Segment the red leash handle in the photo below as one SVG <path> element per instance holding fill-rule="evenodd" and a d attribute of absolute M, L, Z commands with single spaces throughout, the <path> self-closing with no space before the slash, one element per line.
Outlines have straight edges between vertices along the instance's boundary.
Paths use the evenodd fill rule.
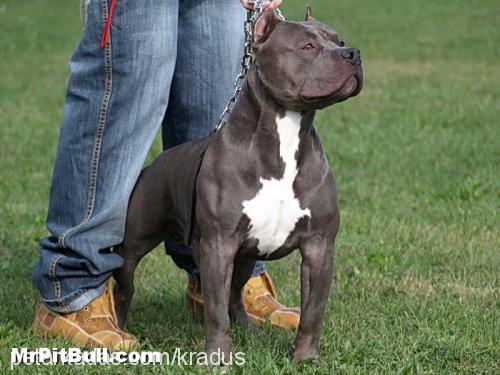
<path fill-rule="evenodd" d="M 116 6 L 117 0 L 112 0 L 111 5 L 104 29 L 101 37 L 100 46 L 101 48 L 105 48 L 109 41 L 110 41 L 111 25 L 112 20 Z"/>

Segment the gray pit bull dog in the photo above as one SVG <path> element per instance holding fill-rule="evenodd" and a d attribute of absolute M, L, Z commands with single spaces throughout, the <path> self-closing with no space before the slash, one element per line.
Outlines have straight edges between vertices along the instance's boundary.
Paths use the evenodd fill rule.
<path fill-rule="evenodd" d="M 115 273 L 115 303 L 120 327 L 124 324 L 133 292 L 133 277 L 136 266 L 142 257 L 165 239 L 184 243 L 192 248 L 195 260 L 200 270 L 206 329 L 206 350 L 208 354 L 218 352 L 229 358 L 231 347 L 229 335 L 230 319 L 244 326 L 257 329 L 246 314 L 242 300 L 242 288 L 250 277 L 256 259 L 270 260 L 279 259 L 299 248 L 301 256 L 301 318 L 294 344 L 293 361 L 318 358 L 320 333 L 334 270 L 334 242 L 339 226 L 335 181 L 313 123 L 315 111 L 357 95 L 362 88 L 363 74 L 359 50 L 345 47 L 342 39 L 334 30 L 307 15 L 305 22 L 287 22 L 280 20 L 274 11 L 268 10 L 255 23 L 253 45 L 257 61 L 250 70 L 239 98 L 225 126 L 206 139 L 184 144 L 163 153 L 148 167 L 142 171 L 129 203 L 124 242 L 115 249 L 125 260 L 125 266 Z"/>

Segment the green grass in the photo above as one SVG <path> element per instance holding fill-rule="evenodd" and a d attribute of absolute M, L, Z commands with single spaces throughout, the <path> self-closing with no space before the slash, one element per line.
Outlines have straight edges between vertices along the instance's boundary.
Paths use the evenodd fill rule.
<path fill-rule="evenodd" d="M 293 365 L 290 360 L 292 333 L 265 327 L 270 336 L 266 343 L 238 327 L 232 330 L 236 350 L 247 352 L 247 365 L 233 372 L 253 374 L 328 373 L 448 373 L 491 374 L 500 372 L 500 26 L 500 4 L 499 0 L 371 1 L 345 1 L 315 0 L 313 10 L 318 18 L 336 27 L 349 42 L 362 50 L 366 74 L 365 89 L 357 98 L 318 114 L 317 125 L 337 179 L 342 220 L 337 246 L 336 284 L 325 320 L 320 364 Z M 0 187 L 0 370 L 8 371 L 11 347 L 61 347 L 69 344 L 56 340 L 47 341 L 29 332 L 37 296 L 30 277 L 38 256 L 38 239 L 46 234 L 45 221 L 49 189 L 67 77 L 66 63 L 80 36 L 77 1 L 61 0 L 0 0 L 0 136 L 1 142 Z M 195 351 L 203 350 L 203 326 L 184 310 L 185 277 L 159 248 L 141 264 L 137 279 L 137 292 L 130 315 L 128 330 L 139 337 L 147 350 L 172 351 L 176 346 Z M 269 265 L 279 289 L 280 300 L 293 306 L 299 303 L 299 256 L 295 255 Z M 123 373 L 124 368 L 73 368 L 60 366 L 42 370 L 64 373 Z M 288 18 L 302 18 L 304 1 L 285 0 L 284 13 Z M 127 367 L 129 372 L 161 372 L 167 369 Z M 42 368 L 23 367 L 18 372 L 38 373 Z M 204 374 L 207 369 L 194 367 L 187 370 Z M 158 153 L 161 146 L 156 142 L 150 157 Z M 184 373 L 183 368 L 168 368 L 171 373 Z"/>

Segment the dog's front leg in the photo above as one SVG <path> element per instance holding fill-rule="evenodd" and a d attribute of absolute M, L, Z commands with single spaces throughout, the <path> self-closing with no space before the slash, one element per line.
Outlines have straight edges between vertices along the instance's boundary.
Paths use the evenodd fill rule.
<path fill-rule="evenodd" d="M 315 359 L 319 357 L 319 344 L 322 324 L 332 280 L 334 265 L 333 238 L 330 239 L 314 237 L 306 240 L 301 244 L 300 249 L 302 258 L 301 267 L 301 316 L 297 335 L 294 344 L 293 361 L 298 362 L 310 359 Z"/>
<path fill-rule="evenodd" d="M 202 292 L 204 300 L 204 315 L 206 330 L 206 350 L 208 355 L 219 352 L 221 356 L 224 355 L 224 359 L 227 363 L 230 357 L 231 345 L 229 335 L 229 328 L 230 324 L 228 311 L 230 288 L 233 269 L 233 263 L 236 251 L 235 247 L 227 244 L 220 238 L 203 239 L 203 237 L 200 242 L 200 271 Z"/>

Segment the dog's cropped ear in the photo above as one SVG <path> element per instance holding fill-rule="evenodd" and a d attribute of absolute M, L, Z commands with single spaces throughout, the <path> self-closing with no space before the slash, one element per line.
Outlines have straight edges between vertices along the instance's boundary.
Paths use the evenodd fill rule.
<path fill-rule="evenodd" d="M 283 21 L 279 18 L 277 14 L 273 9 L 269 9 L 262 13 L 262 14 L 257 20 L 254 27 L 254 31 L 253 42 L 255 47 L 265 42 L 269 37 L 279 23 Z"/>
<path fill-rule="evenodd" d="M 311 6 L 307 6 L 304 20 L 307 21 L 309 21 L 312 17 L 312 11 Z"/>

